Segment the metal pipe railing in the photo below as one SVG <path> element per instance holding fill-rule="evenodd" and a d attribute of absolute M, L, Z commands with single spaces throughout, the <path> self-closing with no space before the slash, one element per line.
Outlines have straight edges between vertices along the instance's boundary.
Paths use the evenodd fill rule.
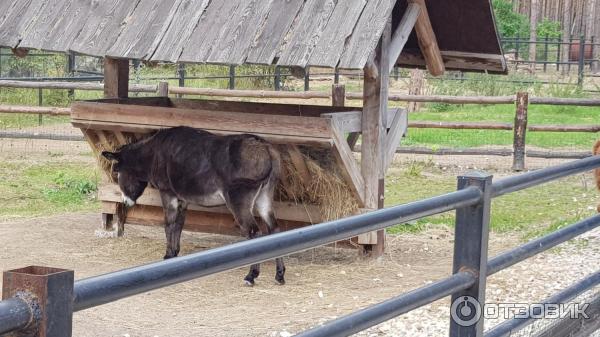
<path fill-rule="evenodd" d="M 466 289 L 474 284 L 476 277 L 471 272 L 459 272 L 445 279 L 439 281 L 427 286 L 422 287 L 383 302 L 350 314 L 341 318 L 331 321 L 322 326 L 307 330 L 297 335 L 299 337 L 329 337 L 348 336 L 398 316 L 452 294 L 458 291 Z"/>
<path fill-rule="evenodd" d="M 346 239 L 401 223 L 475 204 L 481 199 L 483 193 L 477 188 L 471 187 L 462 190 L 431 198 L 355 216 L 246 241 L 207 251 L 136 267 L 85 279 L 76 282 L 74 290 L 74 311 L 82 310 L 155 289 L 263 261 Z"/>
<path fill-rule="evenodd" d="M 554 295 L 542 301 L 542 304 L 554 304 L 565 303 L 569 301 L 588 290 L 600 284 L 600 271 L 598 271 Z M 534 318 L 527 314 L 528 318 L 514 318 L 498 325 L 485 333 L 485 337 L 506 337 L 510 336 L 512 332 L 517 331 L 532 323 L 535 318 Z M 544 314 L 544 307 L 540 307 L 541 310 L 540 315 Z"/>
<path fill-rule="evenodd" d="M 521 190 L 544 183 L 568 176 L 588 171 L 600 166 L 600 156 L 594 156 L 584 159 L 573 161 L 558 165 L 518 175 L 497 180 L 493 184 L 492 196 L 495 197 Z"/>
<path fill-rule="evenodd" d="M 32 313 L 28 304 L 23 300 L 19 298 L 12 298 L 0 301 L 0 335 L 13 331 L 25 328 L 32 319 Z"/>

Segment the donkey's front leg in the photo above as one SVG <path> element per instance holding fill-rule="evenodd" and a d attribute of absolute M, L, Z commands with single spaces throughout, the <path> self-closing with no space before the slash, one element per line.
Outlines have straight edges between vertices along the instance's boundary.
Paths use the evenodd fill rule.
<path fill-rule="evenodd" d="M 181 234 L 184 224 L 187 205 L 184 201 L 178 199 L 177 197 L 170 193 L 161 191 L 161 198 L 163 205 L 165 217 L 165 230 L 167 245 L 166 251 L 164 259 L 172 258 L 177 256 L 180 250 L 180 240 Z"/>

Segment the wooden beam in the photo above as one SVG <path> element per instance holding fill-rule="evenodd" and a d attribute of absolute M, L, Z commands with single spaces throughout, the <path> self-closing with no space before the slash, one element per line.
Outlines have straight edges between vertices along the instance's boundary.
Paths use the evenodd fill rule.
<path fill-rule="evenodd" d="M 372 59 L 364 69 L 362 128 L 361 163 L 361 171 L 364 182 L 364 199 L 366 208 L 383 208 L 384 186 L 383 153 L 383 146 L 385 139 L 386 120 L 388 101 L 389 63 L 389 46 L 391 38 L 391 17 L 385 27 Z M 385 235 L 383 230 L 376 233 L 371 233 L 359 236 L 358 243 L 364 245 L 365 250 L 375 256 L 383 255 Z"/>
<path fill-rule="evenodd" d="M 389 50 L 389 71 L 391 74 L 396 62 L 400 56 L 409 37 L 416 23 L 421 11 L 421 6 L 416 3 L 409 3 L 407 8 L 399 24 L 392 37 Z"/>
<path fill-rule="evenodd" d="M 337 151 L 334 152 L 338 161 L 345 169 L 341 170 L 344 178 L 351 189 L 355 197 L 359 202 L 359 207 L 363 207 L 365 205 L 364 198 L 364 180 L 357 162 L 346 140 L 343 136 L 344 135 L 334 121 L 332 119 L 332 126 L 333 140 Z"/>
<path fill-rule="evenodd" d="M 396 149 L 403 135 L 405 134 L 408 127 L 408 112 L 405 110 L 399 111 L 395 114 L 394 119 L 391 124 L 385 140 L 385 147 L 384 168 L 386 172 L 390 165 L 393 161 Z"/>
<path fill-rule="evenodd" d="M 478 53 L 461 52 L 453 51 L 440 51 L 444 61 L 444 65 L 446 69 L 451 70 L 455 69 L 460 70 L 468 69 L 474 71 L 486 71 L 492 73 L 496 73 L 505 74 L 507 69 L 506 62 L 503 55 Z M 420 50 L 416 49 L 404 49 L 397 62 L 399 64 L 403 66 L 426 66 L 426 61 Z"/>
<path fill-rule="evenodd" d="M 425 0 L 408 0 L 409 4 L 416 4 L 420 6 L 420 13 L 415 26 L 419 45 L 422 53 L 426 61 L 427 68 L 433 76 L 441 76 L 445 71 L 444 61 L 440 52 L 436 37 L 432 27 L 425 2 Z"/>
<path fill-rule="evenodd" d="M 290 202 L 274 202 L 274 212 L 277 218 L 281 219 L 306 223 L 319 223 L 322 221 L 318 207 L 313 205 L 300 205 Z M 104 202 L 122 202 L 122 197 L 121 192 L 117 184 L 106 184 L 101 186 L 98 191 L 98 199 Z M 159 192 L 155 189 L 147 188 L 144 193 L 137 201 L 138 205 L 162 207 L 162 203 Z M 225 206 L 209 207 L 204 207 L 199 205 L 191 204 L 187 207 L 190 210 L 221 214 L 230 214 L 230 212 Z"/>
<path fill-rule="evenodd" d="M 362 130 L 362 111 L 351 111 L 347 112 L 343 112 L 325 113 L 320 116 L 330 118 L 335 121 L 338 128 L 342 133 L 360 133 Z M 402 110 L 398 108 L 391 108 L 393 109 L 388 109 L 386 125 L 391 125 L 397 113 Z"/>
<path fill-rule="evenodd" d="M 128 97 L 129 67 L 129 59 L 117 59 L 106 57 L 104 60 L 104 94 L 105 98 L 124 98 Z"/>

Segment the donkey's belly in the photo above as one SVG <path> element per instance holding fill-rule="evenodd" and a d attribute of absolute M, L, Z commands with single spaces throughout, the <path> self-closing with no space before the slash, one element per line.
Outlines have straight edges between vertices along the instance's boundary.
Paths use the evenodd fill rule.
<path fill-rule="evenodd" d="M 220 206 L 225 204 L 225 202 L 222 191 L 218 190 L 210 194 L 207 194 L 198 196 L 198 195 L 190 197 L 187 201 L 196 204 L 207 207 Z"/>

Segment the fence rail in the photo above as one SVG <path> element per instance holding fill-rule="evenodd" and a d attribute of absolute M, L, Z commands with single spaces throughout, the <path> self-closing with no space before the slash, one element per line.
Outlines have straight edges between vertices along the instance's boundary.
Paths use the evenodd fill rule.
<path fill-rule="evenodd" d="M 600 225 L 600 214 L 582 221 L 508 251 L 488 261 L 487 256 L 487 240 L 491 199 L 499 196 L 600 167 L 600 155 L 503 179 L 492 182 L 492 177 L 479 171 L 458 177 L 460 190 L 438 196 L 347 218 L 238 243 L 219 248 L 84 279 L 71 284 L 71 293 L 61 293 L 62 298 L 72 302 L 72 311 L 79 311 L 159 288 L 301 251 L 388 227 L 397 224 L 456 209 L 454 271 L 451 276 L 381 303 L 372 306 L 306 331 L 298 336 L 347 336 L 449 295 L 456 297 L 471 295 L 481 304 L 485 303 L 485 281 L 486 277 L 573 238 Z M 56 325 L 54 320 L 63 322 L 72 319 L 72 312 L 52 312 L 51 319 L 41 320 L 24 308 L 41 304 L 28 302 L 20 298 L 9 298 L 0 302 L 0 332 L 21 331 L 26 325 L 39 324 L 40 330 Z M 567 301 L 600 283 L 600 270 L 552 297 L 547 301 Z M 460 326 L 451 319 L 451 337 L 464 336 L 483 336 L 483 320 L 469 326 Z M 510 320 L 489 331 L 485 336 L 504 336 L 507 331 L 515 331 L 529 324 L 532 320 Z M 65 327 L 60 336 L 70 336 L 72 332 Z M 4 288 L 17 287 L 23 288 L 23 284 L 10 284 Z M 52 311 L 51 307 L 46 306 L 38 309 Z M 21 282 L 28 282 L 25 275 Z M 47 296 L 58 296 L 52 293 Z"/>
<path fill-rule="evenodd" d="M 410 95 L 399 93 L 390 93 L 388 99 L 392 101 L 458 104 L 516 104 L 516 109 L 514 123 L 482 122 L 449 122 L 427 121 L 410 121 L 407 127 L 412 128 L 499 130 L 514 130 L 513 154 L 513 169 L 517 171 L 524 170 L 526 155 L 544 158 L 580 158 L 590 154 L 576 153 L 533 151 L 526 151 L 525 140 L 527 132 L 590 132 L 595 133 L 600 131 L 600 125 L 528 125 L 528 119 L 527 110 L 529 105 L 588 106 L 600 106 L 600 99 L 572 98 L 530 97 L 526 92 L 508 96 L 456 96 L 434 95 Z M 220 97 L 242 97 L 284 99 L 333 99 L 333 91 L 298 91 L 238 90 L 169 86 L 168 82 L 163 81 L 153 85 L 130 84 L 130 92 L 156 93 L 162 97 L 170 94 L 185 95 L 196 95 Z M 48 82 L 26 81 L 6 81 L 0 80 L 0 87 L 50 89 L 83 90 L 103 90 L 103 83 L 81 82 Z M 465 155 L 498 155 L 499 150 L 504 155 L 504 150 L 459 149 L 427 150 L 415 148 L 400 147 L 397 152 L 410 153 L 446 154 L 453 153 Z M 60 115 L 67 115 L 70 111 L 65 108 L 29 107 L 0 105 L 0 112 Z M 351 100 L 363 99 L 363 94 L 356 92 L 346 92 L 345 98 Z M 51 139 L 58 139 L 65 138 L 53 134 Z M 8 137 L 12 134 L 4 132 L 3 136 Z"/>

